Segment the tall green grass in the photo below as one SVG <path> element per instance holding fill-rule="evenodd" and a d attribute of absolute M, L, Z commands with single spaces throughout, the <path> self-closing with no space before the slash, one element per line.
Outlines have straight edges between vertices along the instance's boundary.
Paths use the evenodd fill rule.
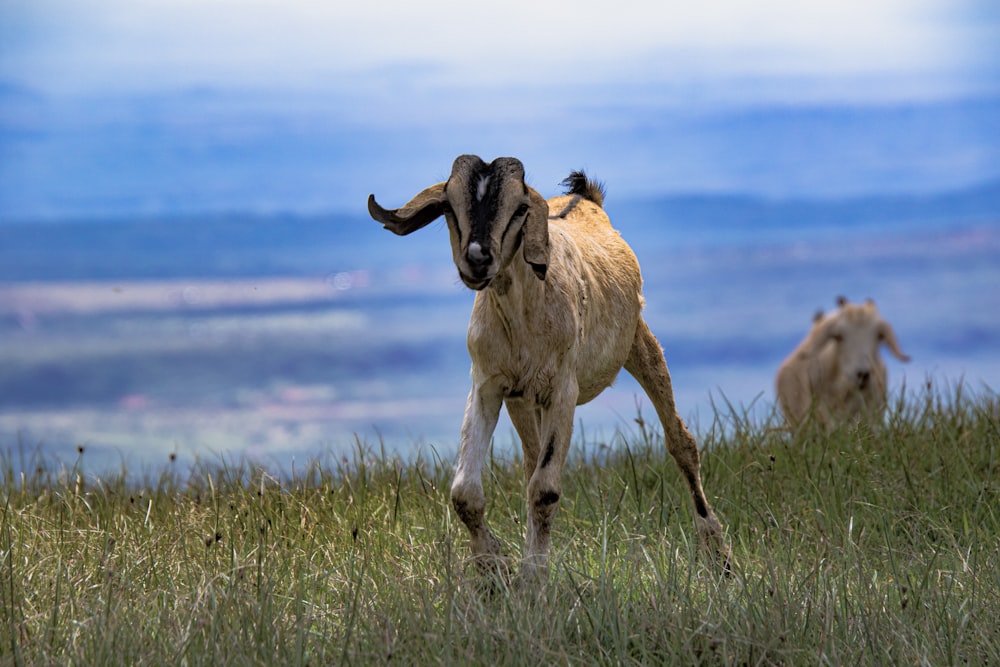
<path fill-rule="evenodd" d="M 638 418 L 636 432 L 605 447 L 581 442 L 565 469 L 563 503 L 556 523 L 549 581 L 534 590 L 515 585 L 484 596 L 468 556 L 465 530 L 451 512 L 447 496 L 452 463 L 426 454 L 406 463 L 361 446 L 353 460 L 313 465 L 282 478 L 244 463 L 217 462 L 135 478 L 126 472 L 101 478 L 85 477 L 75 465 L 41 465 L 28 474 L 16 474 L 10 453 L 0 463 L 0 664 L 540 664 L 1000 664 L 1000 402 L 994 394 L 937 393 L 930 388 L 895 403 L 883 427 L 846 427 L 828 434 L 809 429 L 794 436 L 726 407 L 701 436 L 705 486 L 730 534 L 734 575 L 722 578 L 698 552 L 686 488 L 652 426 Z M 490 522 L 511 555 L 521 551 L 524 513 L 521 466 L 514 457 L 493 460 L 486 477 Z"/>

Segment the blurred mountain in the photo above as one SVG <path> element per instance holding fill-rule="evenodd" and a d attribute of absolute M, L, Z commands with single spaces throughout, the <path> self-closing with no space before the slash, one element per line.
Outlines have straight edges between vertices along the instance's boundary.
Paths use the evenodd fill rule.
<path fill-rule="evenodd" d="M 443 220 L 403 240 L 388 233 L 366 215 L 350 212 L 318 215 L 209 214 L 197 216 L 102 219 L 84 218 L 67 221 L 0 224 L 0 281 L 55 281 L 172 278 L 233 278 L 247 276 L 320 276 L 346 270 L 390 271 L 406 266 L 450 266 L 451 258 Z M 779 200 L 737 195 L 661 197 L 653 200 L 619 201 L 609 197 L 607 208 L 616 225 L 642 255 L 644 250 L 670 250 L 814 242 L 851 235 L 858 237 L 957 231 L 975 226 L 1000 226 L 1000 185 L 999 181 L 963 190 L 936 194 L 870 196 L 832 201 L 812 200 Z"/>
<path fill-rule="evenodd" d="M 426 117 L 398 107 L 390 114 L 382 97 L 230 91 L 201 88 L 157 94 L 51 96 L 0 82 L 0 223 L 87 217 L 170 217 L 232 212 L 313 214 L 344 210 L 364 213 L 364 198 L 373 190 L 388 202 L 404 199 L 434 179 L 445 178 L 452 159 L 459 153 L 518 156 L 524 161 L 532 184 L 546 195 L 554 194 L 559 181 L 572 169 L 584 167 L 609 184 L 612 202 L 690 192 L 714 194 L 737 193 L 783 199 L 834 199 L 866 195 L 941 193 L 1000 179 L 1000 96 L 884 102 L 729 103 L 699 104 L 674 91 L 591 90 L 547 92 L 554 105 L 549 111 L 504 118 L 476 106 L 475 100 L 455 99 L 462 117 Z M 514 89 L 505 93 L 504 106 L 533 109 L 542 91 Z M 408 166 L 405 181 L 395 164 Z"/>

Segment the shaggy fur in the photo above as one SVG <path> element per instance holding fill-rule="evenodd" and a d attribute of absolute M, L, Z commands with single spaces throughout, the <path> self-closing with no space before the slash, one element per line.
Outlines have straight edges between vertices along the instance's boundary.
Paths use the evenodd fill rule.
<path fill-rule="evenodd" d="M 396 234 L 408 234 L 443 214 L 447 219 L 455 264 L 462 281 L 476 292 L 467 338 L 472 364 L 472 385 L 463 420 L 459 458 L 451 490 L 452 505 L 470 532 L 472 553 L 483 570 L 509 572 L 507 562 L 485 520 L 486 501 L 482 483 L 483 468 L 501 407 L 505 405 L 522 442 L 528 504 L 527 532 L 523 566 L 528 574 L 545 572 L 552 525 L 562 495 L 561 474 L 571 441 L 575 406 L 590 401 L 611 384 L 623 367 L 637 379 L 652 401 L 663 426 L 666 443 L 690 486 L 698 532 L 704 543 L 728 568 L 728 551 L 721 526 L 702 490 L 698 445 L 676 412 L 668 369 L 660 346 L 642 318 L 641 273 L 635 255 L 612 226 L 602 207 L 603 188 L 576 171 L 564 182 L 569 192 L 547 201 L 525 184 L 523 166 L 515 158 L 500 158 L 488 164 L 475 156 L 459 156 L 448 181 L 427 188 L 399 210 L 385 210 L 369 197 L 371 216 Z"/>
<path fill-rule="evenodd" d="M 880 315 L 873 301 L 869 299 L 864 304 L 851 304 L 843 296 L 838 301 L 838 309 L 827 315 L 818 312 L 807 336 L 784 361 L 777 372 L 776 389 L 778 400 L 788 425 L 795 428 L 813 414 L 819 423 L 827 427 L 854 419 L 880 420 L 886 406 L 887 376 L 886 366 L 878 351 L 883 343 L 898 360 L 906 362 L 911 358 L 902 352 L 893 329 Z"/>

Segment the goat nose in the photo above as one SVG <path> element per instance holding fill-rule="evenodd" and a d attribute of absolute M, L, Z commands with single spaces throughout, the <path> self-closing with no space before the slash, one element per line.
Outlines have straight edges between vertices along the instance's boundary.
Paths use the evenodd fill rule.
<path fill-rule="evenodd" d="M 474 241 L 468 245 L 467 253 L 467 257 L 471 264 L 481 265 L 490 261 L 491 257 L 489 250 L 485 248 L 479 243 Z"/>

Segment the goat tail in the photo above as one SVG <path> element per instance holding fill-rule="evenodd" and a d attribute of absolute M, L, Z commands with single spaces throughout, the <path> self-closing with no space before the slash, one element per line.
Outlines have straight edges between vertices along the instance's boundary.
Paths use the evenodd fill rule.
<path fill-rule="evenodd" d="M 606 189 L 604 184 L 598 181 L 589 179 L 581 169 L 570 173 L 568 177 L 562 181 L 561 185 L 567 188 L 566 195 L 578 195 L 602 207 L 606 193 Z"/>

